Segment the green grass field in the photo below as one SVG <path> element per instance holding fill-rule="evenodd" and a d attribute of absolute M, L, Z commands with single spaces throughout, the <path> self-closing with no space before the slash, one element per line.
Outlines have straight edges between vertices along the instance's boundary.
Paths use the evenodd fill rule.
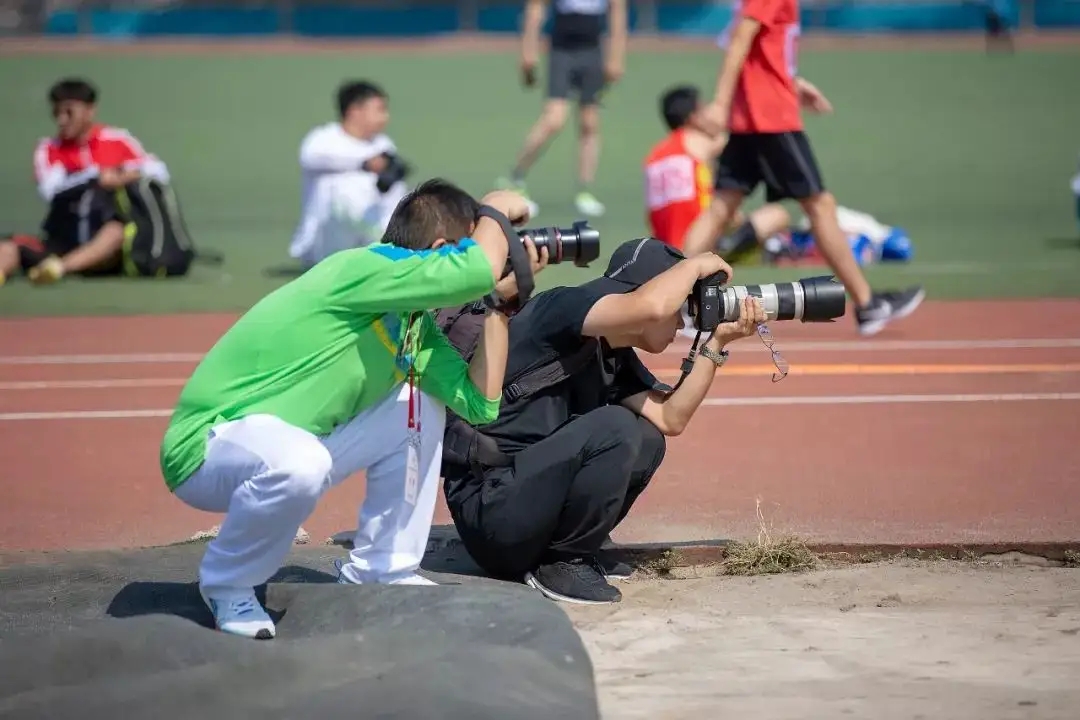
<path fill-rule="evenodd" d="M 37 138 L 52 131 L 44 93 L 56 77 L 77 72 L 93 79 L 102 91 L 100 118 L 129 129 L 169 164 L 196 243 L 227 255 L 222 267 L 197 266 L 190 279 L 172 282 L 74 279 L 49 288 L 33 288 L 20 279 L 0 288 L 0 315 L 242 310 L 285 280 L 266 271 L 289 263 L 286 250 L 298 213 L 298 144 L 306 129 L 333 116 L 331 97 L 337 83 L 346 77 L 369 76 L 383 83 L 392 97 L 391 135 L 418 170 L 414 180 L 441 174 L 480 194 L 507 170 L 542 98 L 516 85 L 516 58 L 510 55 L 386 56 L 345 53 L 313 56 L 139 56 L 72 55 L 0 57 L 0 80 L 6 107 L 0 142 L 0 230 L 34 232 L 44 210 L 32 184 L 31 152 Z M 836 108 L 834 116 L 808 119 L 808 128 L 827 181 L 842 203 L 908 229 L 916 245 L 916 260 L 905 266 L 871 268 L 874 284 L 924 282 L 933 298 L 1080 295 L 1080 245 L 1069 184 L 1080 150 L 1080 95 L 1073 91 L 1078 54 L 1032 50 L 1009 57 L 989 57 L 980 52 L 806 51 L 800 69 L 828 93 Z M 592 224 L 601 229 L 605 251 L 645 231 L 640 163 L 650 144 L 663 135 L 655 98 L 670 83 L 691 81 L 710 87 L 719 58 L 715 52 L 632 54 L 625 80 L 608 96 L 597 194 L 608 204 L 609 214 Z M 573 221 L 574 129 L 568 128 L 530 175 L 530 189 L 542 208 L 542 224 Z M 737 282 L 789 279 L 808 272 L 747 268 L 737 272 Z M 545 273 L 541 286 L 581 281 L 595 271 L 560 267 Z"/>

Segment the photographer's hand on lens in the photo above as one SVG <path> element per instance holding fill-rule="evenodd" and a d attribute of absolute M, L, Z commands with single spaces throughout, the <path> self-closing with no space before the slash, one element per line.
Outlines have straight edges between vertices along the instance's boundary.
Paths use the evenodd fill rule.
<path fill-rule="evenodd" d="M 524 238 L 523 243 L 529 256 L 532 273 L 534 277 L 548 266 L 549 255 L 547 247 L 543 248 L 538 252 L 532 241 Z M 504 301 L 515 299 L 518 292 L 517 279 L 514 273 L 510 272 L 497 283 L 494 291 L 497 298 Z"/>
<path fill-rule="evenodd" d="M 755 297 L 745 297 L 742 302 L 738 319 L 732 322 L 722 323 L 716 327 L 710 339 L 715 339 L 721 348 L 733 341 L 755 334 L 757 326 L 767 320 L 767 315 L 762 303 Z"/>

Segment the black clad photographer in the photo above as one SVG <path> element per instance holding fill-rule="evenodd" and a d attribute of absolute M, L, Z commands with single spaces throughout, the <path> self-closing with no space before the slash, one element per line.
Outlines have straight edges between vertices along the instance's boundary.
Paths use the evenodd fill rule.
<path fill-rule="evenodd" d="M 680 434 L 707 394 L 717 368 L 724 363 L 727 343 L 751 334 L 766 315 L 756 300 L 747 300 L 739 321 L 719 325 L 702 346 L 688 375 L 674 393 L 654 377 L 637 358 L 635 348 L 658 354 L 671 344 L 682 324 L 680 309 L 697 280 L 731 267 L 712 253 L 688 259 L 656 239 L 638 239 L 616 248 L 605 275 L 580 286 L 556 288 L 536 295 L 511 319 L 507 379 L 556 355 L 562 358 L 581 357 L 569 378 L 519 400 L 504 398 L 498 420 L 476 430 L 494 441 L 509 461 L 501 465 L 444 463 L 445 490 L 452 517 L 469 554 L 490 574 L 510 579 L 522 579 L 552 599 L 586 603 L 616 602 L 622 595 L 607 579 L 628 575 L 630 569 L 603 556 L 600 549 L 649 482 L 664 458 L 667 437 Z"/>

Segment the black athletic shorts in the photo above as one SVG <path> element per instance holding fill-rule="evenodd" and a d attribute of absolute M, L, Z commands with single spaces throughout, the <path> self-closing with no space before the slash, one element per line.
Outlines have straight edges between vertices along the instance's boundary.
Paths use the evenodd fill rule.
<path fill-rule="evenodd" d="M 604 60 L 601 45 L 595 47 L 571 48 L 552 47 L 549 52 L 548 83 L 548 99 L 569 99 L 572 92 L 576 92 L 581 106 L 598 105 L 600 95 L 605 85 Z"/>
<path fill-rule="evenodd" d="M 717 190 L 735 190 L 749 196 L 761 182 L 765 184 L 767 202 L 773 202 L 785 199 L 803 199 L 825 191 L 823 179 L 805 132 L 772 133 L 731 134 L 727 143 L 717 162 L 715 185 Z"/>
<path fill-rule="evenodd" d="M 40 237 L 22 235 L 10 238 L 18 247 L 21 267 L 25 271 L 37 265 L 50 255 L 65 256 L 90 240 L 107 222 L 125 222 L 114 193 L 99 189 L 94 183 L 65 191 L 53 199 L 46 217 L 42 224 Z M 119 273 L 122 269 L 122 252 L 116 258 L 99 268 L 81 273 L 87 275 L 110 275 Z"/>

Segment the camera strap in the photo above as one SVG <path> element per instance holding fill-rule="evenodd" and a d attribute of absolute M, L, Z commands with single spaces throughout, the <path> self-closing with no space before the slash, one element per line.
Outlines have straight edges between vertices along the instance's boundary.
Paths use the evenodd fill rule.
<path fill-rule="evenodd" d="M 678 381 L 672 388 L 670 392 L 675 392 L 685 380 L 693 369 L 698 347 L 702 333 L 700 330 L 698 330 L 692 343 L 687 355 L 683 360 L 681 366 L 681 375 Z"/>
<path fill-rule="evenodd" d="M 531 296 L 535 286 L 528 252 L 506 215 L 490 206 L 482 205 L 478 213 L 478 217 L 486 217 L 498 222 L 508 242 L 508 253 L 510 267 L 516 278 L 518 291 L 516 303 L 520 306 L 525 304 Z"/>

